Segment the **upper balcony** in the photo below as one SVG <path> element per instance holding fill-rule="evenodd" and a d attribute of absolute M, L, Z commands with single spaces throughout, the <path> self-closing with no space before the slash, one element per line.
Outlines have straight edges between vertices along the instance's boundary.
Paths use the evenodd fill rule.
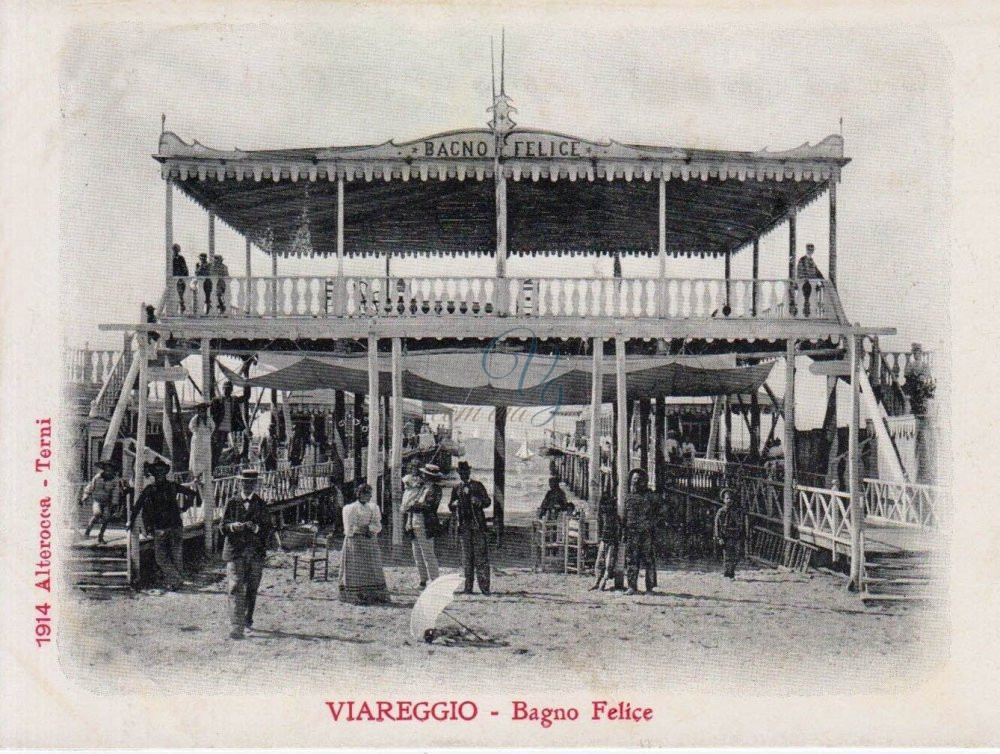
<path fill-rule="evenodd" d="M 264 318 L 329 318 L 359 320 L 386 319 L 440 319 L 510 317 L 533 319 L 559 318 L 794 321 L 837 324 L 847 323 L 835 288 L 823 279 L 797 280 L 541 277 L 534 278 L 456 277 L 287 277 L 194 276 L 174 278 L 165 290 L 161 318 L 201 320 Z"/>

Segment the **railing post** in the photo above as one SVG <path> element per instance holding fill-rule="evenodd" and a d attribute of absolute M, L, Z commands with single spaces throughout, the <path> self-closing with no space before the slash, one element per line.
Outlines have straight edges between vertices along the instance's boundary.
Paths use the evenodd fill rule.
<path fill-rule="evenodd" d="M 794 338 L 788 338 L 786 345 L 786 373 L 785 380 L 784 413 L 785 454 L 784 463 L 784 497 L 782 521 L 783 525 L 783 535 L 786 539 L 790 539 L 792 535 L 792 508 L 794 497 L 795 449 L 795 354 L 796 342 Z"/>
<path fill-rule="evenodd" d="M 603 337 L 595 337 L 592 341 L 591 418 L 588 448 L 590 461 L 588 485 L 588 503 L 590 516 L 597 516 L 602 492 L 600 437 L 600 413 L 603 400 L 603 378 L 602 374 L 603 360 Z"/>
<path fill-rule="evenodd" d="M 852 400 L 852 410 L 849 431 L 848 465 L 849 479 L 851 534 L 851 572 L 849 588 L 855 592 L 863 588 L 863 541 L 864 515 L 861 509 L 859 491 L 859 464 L 860 383 L 858 373 L 858 337 L 852 333 L 848 336 Z"/>

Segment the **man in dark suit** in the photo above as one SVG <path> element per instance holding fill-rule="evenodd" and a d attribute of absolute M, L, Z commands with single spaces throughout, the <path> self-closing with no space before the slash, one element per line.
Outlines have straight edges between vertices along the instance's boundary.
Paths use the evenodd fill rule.
<path fill-rule="evenodd" d="M 492 503 L 482 482 L 471 480 L 471 468 L 467 462 L 461 461 L 458 465 L 458 473 L 462 483 L 453 488 L 449 504 L 449 508 L 457 518 L 462 551 L 462 558 L 465 576 L 465 587 L 463 593 L 472 594 L 474 581 L 477 581 L 482 594 L 486 595 L 490 594 L 490 569 L 486 518 L 484 512 Z"/>
<path fill-rule="evenodd" d="M 242 458 L 243 440 L 243 434 L 246 428 L 245 415 L 245 410 L 249 401 L 249 396 L 246 388 L 240 397 L 233 396 L 233 384 L 227 380 L 223 386 L 223 396 L 214 398 L 211 402 L 210 413 L 215 426 L 215 432 L 213 436 L 213 467 L 218 465 L 219 455 L 229 442 L 237 452 Z"/>
<path fill-rule="evenodd" d="M 225 539 L 222 556 L 226 564 L 227 578 L 227 589 L 229 596 L 231 629 L 229 635 L 231 639 L 243 639 L 245 630 L 252 629 L 255 603 L 265 563 L 267 547 L 273 528 L 270 514 L 264 501 L 256 492 L 258 471 L 246 468 L 241 473 L 242 490 L 240 495 L 229 500 L 224 509 L 220 528 Z"/>

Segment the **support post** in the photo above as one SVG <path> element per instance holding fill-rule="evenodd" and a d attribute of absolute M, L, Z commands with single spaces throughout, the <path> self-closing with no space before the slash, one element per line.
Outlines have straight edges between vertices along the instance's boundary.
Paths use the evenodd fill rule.
<path fill-rule="evenodd" d="M 667 270 L 665 217 L 666 207 L 666 178 L 661 175 L 659 182 L 658 227 L 659 225 L 658 246 L 659 274 L 658 289 L 658 315 L 666 318 L 668 311 L 666 274 Z"/>
<path fill-rule="evenodd" d="M 173 273 L 172 255 L 173 237 L 173 177 L 167 176 L 165 183 L 165 280 L 169 286 Z"/>
<path fill-rule="evenodd" d="M 639 441 L 640 445 L 639 466 L 648 472 L 649 468 L 649 426 L 651 410 L 651 403 L 649 398 L 643 398 L 639 400 Z"/>
<path fill-rule="evenodd" d="M 624 504 L 628 481 L 627 477 L 628 473 L 629 441 L 627 429 L 628 415 L 628 408 L 626 396 L 625 349 L 626 344 L 623 336 L 619 335 L 615 337 L 616 359 L 616 397 L 617 415 L 616 419 L 617 457 L 617 508 L 619 516 L 624 516 Z"/>
<path fill-rule="evenodd" d="M 210 266 L 214 263 L 215 253 L 215 220 L 216 218 L 214 210 L 209 210 L 208 217 L 208 258 Z"/>
<path fill-rule="evenodd" d="M 757 316 L 758 295 L 759 283 L 759 238 L 755 237 L 753 241 L 752 256 L 752 280 L 751 303 L 751 313 L 753 317 Z"/>
<path fill-rule="evenodd" d="M 796 301 L 796 293 L 794 281 L 795 276 L 796 252 L 796 211 L 793 206 L 789 212 L 788 218 L 789 238 L 787 285 L 788 286 L 787 301 L 790 316 L 795 316 L 797 312 Z"/>
<path fill-rule="evenodd" d="M 600 413 L 603 400 L 603 378 L 602 374 L 603 360 L 603 338 L 595 337 L 592 342 L 591 418 L 588 446 L 589 459 L 588 490 L 588 514 L 592 517 L 596 517 L 598 513 L 602 491 L 600 434 Z"/>
<path fill-rule="evenodd" d="M 346 461 L 347 437 L 347 427 L 345 426 L 346 408 L 345 393 L 339 389 L 334 392 L 334 422 L 335 432 L 339 440 L 339 445 L 338 450 L 341 454 L 341 459 Z"/>
<path fill-rule="evenodd" d="M 723 424 L 725 431 L 724 458 L 727 463 L 731 462 L 732 458 L 732 407 L 731 396 L 728 395 L 723 398 Z"/>
<path fill-rule="evenodd" d="M 750 447 L 751 461 L 755 464 L 759 463 L 761 446 L 760 428 L 761 412 L 759 398 L 757 389 L 755 389 L 750 398 Z"/>
<path fill-rule="evenodd" d="M 496 406 L 494 413 L 494 463 L 493 474 L 494 492 L 493 499 L 495 540 L 499 547 L 503 541 L 504 523 L 505 481 L 506 441 L 506 425 L 508 406 Z"/>
<path fill-rule="evenodd" d="M 353 416 L 352 439 L 352 447 L 354 463 L 354 480 L 355 486 L 363 477 L 364 471 L 362 463 L 362 441 L 361 420 L 364 407 L 364 400 L 365 398 L 363 393 L 353 393 Z"/>
<path fill-rule="evenodd" d="M 860 410 L 860 393 L 858 340 L 852 333 L 849 337 L 849 363 L 851 376 L 852 406 L 851 420 L 849 430 L 848 467 L 851 527 L 851 556 L 849 589 L 856 591 L 863 587 L 863 562 L 864 558 L 863 543 L 864 515 L 862 509 L 860 495 L 860 463 L 859 440 Z"/>
<path fill-rule="evenodd" d="M 655 489 L 658 494 L 662 494 L 665 490 L 666 467 L 665 448 L 666 417 L 664 396 L 657 396 L 654 411 L 654 424 L 653 428 L 654 436 L 653 448 L 654 452 L 654 479 Z"/>
<path fill-rule="evenodd" d="M 335 312 L 339 316 L 343 316 L 346 312 L 346 282 L 344 276 L 344 175 L 338 175 L 337 182 L 336 237 L 337 270 Z"/>
<path fill-rule="evenodd" d="M 839 470 L 839 439 L 837 405 L 837 384 L 840 378 L 836 376 L 827 376 L 827 403 L 823 426 L 824 437 L 827 445 L 827 457 L 826 486 L 830 489 L 841 489 Z"/>
<path fill-rule="evenodd" d="M 202 497 L 202 502 L 204 518 L 203 528 L 204 538 L 204 549 L 206 557 L 210 557 L 214 551 L 214 533 L 215 503 L 214 484 L 212 480 L 212 455 L 210 451 L 208 459 L 207 479 L 202 479 L 199 486 Z M 211 401 L 212 393 L 212 369 L 211 342 L 209 338 L 202 338 L 200 344 L 202 400 L 206 402 Z"/>
<path fill-rule="evenodd" d="M 396 337 L 392 339 L 392 359 L 391 364 L 392 376 L 391 413 L 392 421 L 390 465 L 391 469 L 392 529 L 392 545 L 403 544 L 403 517 L 401 509 L 402 497 L 402 438 L 403 424 L 402 367 L 401 363 L 402 351 L 401 339 Z"/>
<path fill-rule="evenodd" d="M 249 315 L 253 313 L 252 297 L 251 293 L 252 279 L 251 241 L 248 235 L 245 240 L 245 294 L 243 298 L 244 302 L 244 314 Z"/>
<path fill-rule="evenodd" d="M 497 279 L 496 302 L 500 315 L 508 315 L 512 310 L 508 298 L 509 289 L 506 280 L 507 270 L 507 203 L 506 180 L 502 166 L 499 161 L 499 139 L 497 156 L 495 162 L 495 196 L 496 218 L 496 273 Z"/>
<path fill-rule="evenodd" d="M 134 498 L 132 508 L 129 512 L 129 524 L 134 513 L 135 504 L 144 488 L 146 475 L 144 471 L 148 410 L 148 343 L 144 333 L 138 333 L 136 337 L 137 349 L 136 357 L 139 361 L 138 376 L 138 401 L 135 450 L 135 460 L 133 470 L 133 480 Z M 140 576 L 140 553 L 138 528 L 133 525 L 128 535 L 127 545 L 130 583 L 136 583 Z"/>
<path fill-rule="evenodd" d="M 723 315 L 728 317 L 731 313 L 731 250 L 727 249 L 725 253 L 724 262 L 725 296 L 725 301 L 723 309 Z"/>
<path fill-rule="evenodd" d="M 366 475 L 366 481 L 372 488 L 374 493 L 378 482 L 379 470 L 379 416 L 380 412 L 379 397 L 379 378 L 377 358 L 378 341 L 375 336 L 369 335 L 368 340 L 368 432 L 367 445 L 368 451 Z"/>
<path fill-rule="evenodd" d="M 784 442 L 785 448 L 783 498 L 783 536 L 787 539 L 791 539 L 795 490 L 794 486 L 795 458 L 795 339 L 789 338 L 786 344 L 786 366 L 784 408 Z"/>
<path fill-rule="evenodd" d="M 831 176 L 829 183 L 829 257 L 828 278 L 832 287 L 836 289 L 837 265 L 837 189 L 836 178 Z"/>
<path fill-rule="evenodd" d="M 276 317 L 278 312 L 278 270 L 277 253 L 273 246 L 269 249 L 271 256 L 271 315 Z"/>

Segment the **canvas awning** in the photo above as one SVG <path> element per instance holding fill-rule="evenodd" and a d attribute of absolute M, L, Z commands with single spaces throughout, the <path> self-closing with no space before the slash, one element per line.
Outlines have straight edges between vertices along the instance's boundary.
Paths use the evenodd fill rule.
<path fill-rule="evenodd" d="M 591 357 L 558 357 L 496 352 L 488 354 L 419 352 L 402 356 L 403 393 L 404 397 L 450 404 L 512 406 L 586 405 L 591 399 Z M 675 356 L 627 359 L 625 369 L 628 395 L 636 399 L 663 396 L 709 396 L 751 393 L 760 388 L 773 367 L 773 363 L 737 367 L 732 353 L 707 356 Z M 238 385 L 296 391 L 326 389 L 357 393 L 368 393 L 367 356 L 354 357 L 308 357 L 264 375 L 248 379 L 223 367 L 226 377 Z M 605 357 L 603 368 L 602 396 L 604 403 L 615 399 L 615 359 Z M 391 390 L 390 358 L 379 355 L 379 395 L 388 395 Z"/>

